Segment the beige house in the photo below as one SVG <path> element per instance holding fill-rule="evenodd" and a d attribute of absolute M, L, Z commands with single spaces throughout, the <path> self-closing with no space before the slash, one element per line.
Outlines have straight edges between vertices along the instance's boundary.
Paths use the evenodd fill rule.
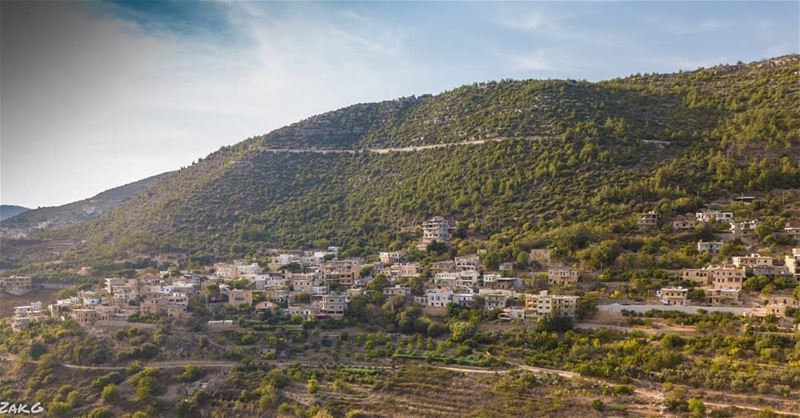
<path fill-rule="evenodd" d="M 744 279 L 746 275 L 745 269 L 732 266 L 711 266 L 698 269 L 683 269 L 681 272 L 681 277 L 683 280 L 697 282 L 703 285 L 710 286 L 715 286 L 715 283 L 737 282 L 741 283 Z"/>
<path fill-rule="evenodd" d="M 347 304 L 347 299 L 345 295 L 341 293 L 329 293 L 331 294 L 319 295 L 316 304 L 320 316 L 330 317 L 332 318 L 341 319 L 344 315 Z M 314 306 L 313 302 L 311 306 Z"/>
<path fill-rule="evenodd" d="M 762 256 L 758 254 L 751 254 L 746 256 L 736 256 L 732 257 L 732 262 L 734 266 L 739 267 L 748 267 L 750 268 L 758 266 L 773 266 L 773 258 L 768 256 Z"/>
<path fill-rule="evenodd" d="M 658 216 L 657 212 L 653 211 L 649 211 L 644 213 L 639 214 L 637 218 L 637 225 L 641 228 L 653 228 L 657 227 L 658 223 Z"/>
<path fill-rule="evenodd" d="M 740 299 L 741 289 L 733 288 L 707 288 L 709 289 L 704 289 L 706 302 L 714 306 L 735 305 L 740 303 Z"/>
<path fill-rule="evenodd" d="M 383 289 L 383 294 L 389 297 L 399 296 L 406 297 L 410 295 L 411 291 L 409 287 L 404 285 L 397 285 L 389 287 Z"/>
<path fill-rule="evenodd" d="M 228 304 L 235 306 L 248 305 L 246 306 L 252 305 L 253 301 L 253 291 L 249 290 L 231 289 L 228 293 Z"/>
<path fill-rule="evenodd" d="M 564 316 L 574 317 L 577 307 L 577 302 L 579 298 L 575 296 L 550 295 L 547 291 L 542 291 L 538 294 L 525 294 L 525 316 L 535 318 L 550 314 Z"/>
<path fill-rule="evenodd" d="M 451 260 L 447 260 L 441 261 L 431 263 L 431 273 L 433 274 L 454 272 L 457 271 L 456 265 L 455 261 Z"/>
<path fill-rule="evenodd" d="M 696 225 L 696 219 L 693 217 L 683 216 L 679 216 L 672 220 L 672 228 L 678 230 L 687 230 L 694 229 Z"/>
<path fill-rule="evenodd" d="M 564 286 L 577 284 L 580 276 L 580 271 L 565 267 L 555 267 L 548 270 L 548 283 L 551 285 L 559 285 Z"/>

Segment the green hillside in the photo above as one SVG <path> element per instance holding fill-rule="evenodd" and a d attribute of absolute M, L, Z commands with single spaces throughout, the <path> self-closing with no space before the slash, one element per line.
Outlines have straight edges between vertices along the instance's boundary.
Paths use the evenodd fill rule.
<path fill-rule="evenodd" d="M 251 254 L 269 248 L 341 245 L 353 254 L 385 248 L 410 247 L 417 223 L 434 214 L 457 218 L 461 236 L 490 239 L 507 253 L 521 250 L 574 224 L 604 229 L 623 224 L 633 212 L 658 207 L 665 214 L 694 210 L 706 199 L 738 193 L 800 188 L 800 56 L 793 55 L 766 61 L 671 74 L 635 76 L 595 83 L 576 81 L 502 81 L 465 86 L 437 95 L 352 106 L 308 119 L 218 151 L 145 190 L 106 216 L 44 237 L 84 239 L 89 242 L 67 258 L 102 259 L 180 251 L 220 258 Z M 511 138 L 507 141 L 381 154 L 366 152 L 366 148 L 395 147 L 450 143 L 497 137 Z M 273 148 L 352 149 L 356 153 L 274 153 Z"/>

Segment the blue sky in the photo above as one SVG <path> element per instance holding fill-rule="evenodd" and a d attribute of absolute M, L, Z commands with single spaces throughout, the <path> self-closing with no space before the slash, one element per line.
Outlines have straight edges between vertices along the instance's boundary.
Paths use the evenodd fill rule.
<path fill-rule="evenodd" d="M 186 165 L 218 148 L 316 114 L 355 103 L 440 92 L 466 83 L 507 78 L 566 78 L 599 80 L 641 72 L 672 72 L 723 63 L 747 62 L 800 51 L 800 2 L 576 2 L 560 3 L 448 2 L 288 3 L 238 2 L 118 2 L 3 4 L 1 146 L 0 202 L 35 206 L 67 203 L 125 183 Z"/>

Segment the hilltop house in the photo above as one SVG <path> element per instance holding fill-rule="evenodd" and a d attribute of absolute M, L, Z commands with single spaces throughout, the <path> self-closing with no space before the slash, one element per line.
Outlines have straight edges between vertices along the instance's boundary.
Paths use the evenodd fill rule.
<path fill-rule="evenodd" d="M 422 240 L 418 246 L 418 249 L 422 250 L 426 249 L 429 244 L 435 241 L 445 242 L 450 240 L 452 227 L 448 220 L 440 216 L 436 216 L 426 221 L 422 224 L 423 234 Z"/>

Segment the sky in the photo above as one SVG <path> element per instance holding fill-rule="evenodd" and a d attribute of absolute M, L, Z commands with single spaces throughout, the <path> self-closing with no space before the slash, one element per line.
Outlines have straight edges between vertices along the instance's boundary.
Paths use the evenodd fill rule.
<path fill-rule="evenodd" d="M 314 115 L 352 104 L 440 92 L 470 83 L 498 79 L 561 78 L 600 80 L 637 73 L 670 72 L 724 63 L 746 62 L 800 52 L 800 1 L 778 2 L 512 2 L 252 2 L 232 1 L 0 2 L 0 203 L 34 207 L 58 205 L 86 198 L 107 189 L 187 165 L 217 149 Z"/>

